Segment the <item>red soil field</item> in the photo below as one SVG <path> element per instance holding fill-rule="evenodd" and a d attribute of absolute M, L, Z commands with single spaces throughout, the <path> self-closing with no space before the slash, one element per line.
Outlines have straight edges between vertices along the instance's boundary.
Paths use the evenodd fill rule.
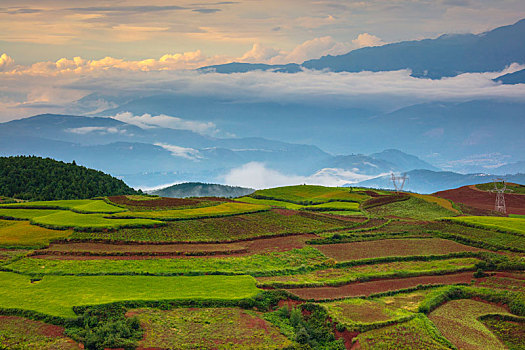
<path fill-rule="evenodd" d="M 453 241 L 437 238 L 423 238 L 419 239 L 392 239 L 334 244 L 320 245 L 314 246 L 318 249 L 325 255 L 338 261 L 344 261 L 383 257 L 396 256 L 429 255 L 442 255 L 456 252 L 473 251 L 481 251 L 481 249 L 464 245 Z"/>
<path fill-rule="evenodd" d="M 11 329 L 18 329 L 23 332 L 28 332 L 52 338 L 64 338 L 63 343 L 59 344 L 59 349 L 80 349 L 79 344 L 68 338 L 64 334 L 64 328 L 59 326 L 43 323 L 45 322 L 36 321 L 17 316 L 0 316 L 0 335 L 2 332 L 2 328 Z"/>
<path fill-rule="evenodd" d="M 464 204 L 468 206 L 485 210 L 494 210 L 496 194 L 479 190 L 474 186 L 464 186 L 459 188 L 445 191 L 436 192 L 434 195 L 460 203 Z M 507 213 L 525 215 L 525 195 L 506 193 L 505 198 Z"/>
<path fill-rule="evenodd" d="M 155 198 L 151 200 L 133 200 L 128 198 L 124 194 L 119 196 L 114 196 L 108 197 L 109 201 L 116 204 L 129 206 L 136 207 L 161 208 L 165 208 L 196 205 L 200 202 L 197 200 L 186 199 L 178 198 L 167 198 L 165 197 Z"/>
<path fill-rule="evenodd" d="M 48 248 L 35 251 L 33 258 L 68 260 L 82 260 L 105 259 L 120 260 L 158 258 L 180 258 L 185 256 L 218 257 L 225 256 L 258 254 L 266 252 L 279 252 L 302 248 L 306 245 L 305 241 L 318 237 L 312 234 L 297 235 L 256 239 L 242 242 L 217 244 L 213 243 L 179 244 L 117 244 L 84 242 L 80 243 L 52 243 Z"/>
<path fill-rule="evenodd" d="M 338 287 L 295 288 L 286 290 L 302 299 L 309 300 L 338 299 L 348 297 L 368 296 L 373 294 L 415 287 L 419 285 L 453 284 L 464 283 L 469 283 L 473 278 L 473 272 L 464 272 L 455 274 L 431 276 L 422 276 L 406 278 L 377 280 L 368 282 L 354 283 Z"/>

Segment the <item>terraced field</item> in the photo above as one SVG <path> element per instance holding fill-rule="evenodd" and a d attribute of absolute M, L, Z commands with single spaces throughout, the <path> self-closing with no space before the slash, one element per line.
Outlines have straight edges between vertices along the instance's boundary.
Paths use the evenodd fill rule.
<path fill-rule="evenodd" d="M 29 277 L 8 272 L 0 272 L 0 309 L 18 308 L 33 311 L 49 315 L 69 318 L 76 316 L 71 307 L 75 306 L 110 303 L 118 301 L 149 300 L 169 300 L 182 299 L 201 300 L 205 299 L 226 300 L 239 299 L 252 297 L 258 293 L 254 279 L 248 276 L 204 276 L 184 277 L 124 276 L 45 276 L 39 281 L 31 282 Z"/>
<path fill-rule="evenodd" d="M 224 217 L 195 220 L 187 220 L 168 222 L 167 225 L 155 228 L 139 229 L 126 229 L 111 233 L 97 232 L 81 232 L 75 233 L 74 238 L 83 239 L 100 239 L 151 242 L 220 242 L 241 240 L 259 237 L 318 232 L 348 227 L 354 224 L 336 219 L 330 219 L 320 216 L 306 216 L 299 212 L 283 213 L 273 210 L 256 213 Z"/>
<path fill-rule="evenodd" d="M 434 311 L 429 315 L 429 319 L 433 322 L 444 336 L 448 339 L 457 347 L 461 349 L 486 349 L 503 350 L 505 347 L 494 334 L 487 329 L 477 318 L 489 314 L 494 314 L 509 315 L 508 311 L 499 306 L 472 300 L 452 300 L 441 306 Z"/>
<path fill-rule="evenodd" d="M 525 315 L 525 238 L 522 217 L 462 216 L 449 200 L 427 195 L 403 194 L 356 188 L 333 188 L 300 185 L 257 191 L 253 195 L 233 200 L 217 198 L 181 199 L 136 195 L 87 200 L 11 203 L 0 207 L 0 347 L 56 349 L 84 348 L 165 349 L 444 349 L 520 348 L 525 341 L 523 322 Z"/>
<path fill-rule="evenodd" d="M 508 232 L 512 232 L 521 234 L 525 236 L 525 218 L 495 217 L 469 216 L 463 216 L 461 217 L 447 219 L 461 224 L 476 226 L 479 227 L 499 230 Z"/>

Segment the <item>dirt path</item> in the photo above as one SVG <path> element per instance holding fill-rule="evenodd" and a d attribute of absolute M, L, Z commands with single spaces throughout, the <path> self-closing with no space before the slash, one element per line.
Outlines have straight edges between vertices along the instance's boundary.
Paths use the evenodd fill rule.
<path fill-rule="evenodd" d="M 338 299 L 348 297 L 368 296 L 372 294 L 415 287 L 419 285 L 447 284 L 468 283 L 473 279 L 473 272 L 464 272 L 455 274 L 431 276 L 422 276 L 406 278 L 377 280 L 368 282 L 357 283 L 353 283 L 338 287 L 295 288 L 286 290 L 303 299 L 309 300 Z"/>

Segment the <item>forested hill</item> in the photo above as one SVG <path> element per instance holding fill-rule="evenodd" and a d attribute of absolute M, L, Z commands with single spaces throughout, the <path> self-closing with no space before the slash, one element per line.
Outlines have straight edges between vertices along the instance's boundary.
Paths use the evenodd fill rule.
<path fill-rule="evenodd" d="M 22 199 L 33 200 L 85 199 L 100 196 L 104 196 L 128 194 L 136 194 L 137 192 L 122 181 L 102 172 L 71 163 L 33 156 L 17 156 L 13 157 L 0 157 L 0 196 L 4 196 Z"/>
<path fill-rule="evenodd" d="M 250 188 L 238 187 L 216 184 L 209 184 L 197 182 L 190 182 L 186 183 L 178 184 L 151 192 L 153 194 L 166 197 L 184 198 L 185 197 L 207 197 L 211 196 L 218 197 L 227 197 L 231 198 L 244 196 L 252 193 L 256 190 Z"/>

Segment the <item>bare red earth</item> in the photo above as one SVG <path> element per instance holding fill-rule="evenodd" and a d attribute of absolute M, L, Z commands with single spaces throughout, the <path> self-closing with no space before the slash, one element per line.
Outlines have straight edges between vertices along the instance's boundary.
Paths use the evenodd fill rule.
<path fill-rule="evenodd" d="M 464 272 L 455 274 L 431 276 L 422 276 L 406 278 L 377 280 L 368 282 L 354 283 L 338 287 L 295 288 L 286 290 L 303 299 L 309 300 L 338 299 L 348 297 L 368 296 L 373 294 L 415 287 L 419 285 L 451 284 L 464 283 L 469 283 L 473 277 L 473 272 Z"/>
<path fill-rule="evenodd" d="M 464 186 L 459 188 L 445 191 L 436 192 L 434 195 L 451 200 L 454 202 L 461 203 L 471 207 L 478 208 L 484 210 L 494 210 L 496 194 L 479 190 L 473 186 Z M 508 213 L 525 215 L 525 195 L 506 193 L 505 198 L 506 207 Z"/>
<path fill-rule="evenodd" d="M 470 251 L 481 251 L 481 249 L 464 245 L 453 241 L 436 238 L 423 238 L 419 239 L 392 239 L 334 244 L 320 245 L 314 246 L 318 249 L 325 255 L 338 261 L 345 261 L 379 257 L 398 256 L 425 255 L 440 255 L 457 252 Z"/>
<path fill-rule="evenodd" d="M 80 243 L 53 243 L 48 248 L 35 251 L 32 256 L 34 258 L 64 260 L 94 260 L 99 259 L 122 260 L 136 260 L 156 258 L 184 258 L 189 256 L 203 258 L 214 257 L 240 256 L 270 252 L 280 252 L 303 248 L 307 241 L 318 237 L 312 234 L 300 234 L 287 236 L 264 238 L 232 243 L 202 243 L 192 244 L 188 243 L 172 244 L 117 244 L 84 242 Z"/>
<path fill-rule="evenodd" d="M 197 200 L 178 198 L 167 198 L 165 197 L 155 198 L 151 200 L 133 200 L 124 195 L 119 196 L 114 196 L 108 197 L 109 201 L 116 204 L 129 206 L 140 207 L 163 208 L 175 207 L 195 205 L 200 202 Z"/>

